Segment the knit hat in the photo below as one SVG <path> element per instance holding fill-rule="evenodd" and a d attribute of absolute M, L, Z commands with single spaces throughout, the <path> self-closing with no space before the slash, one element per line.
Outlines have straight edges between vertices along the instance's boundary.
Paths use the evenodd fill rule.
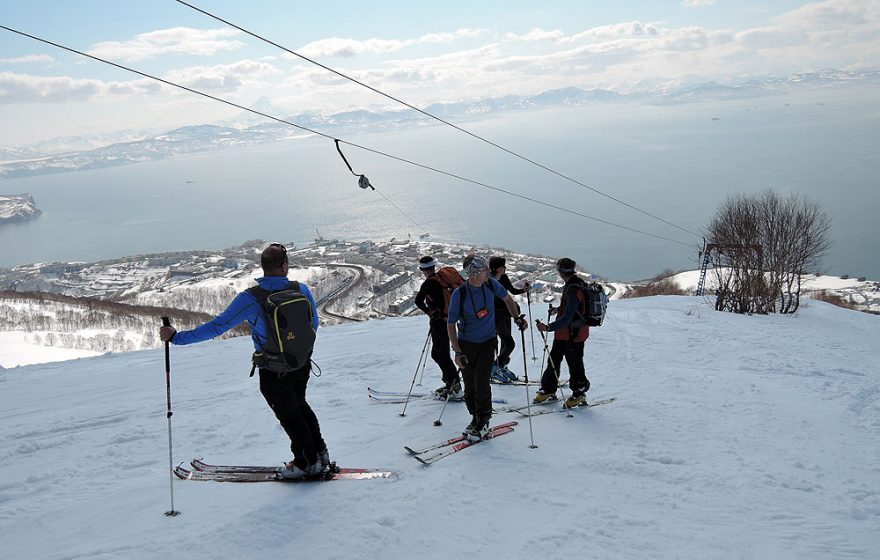
<path fill-rule="evenodd" d="M 490 270 L 494 273 L 496 271 L 500 268 L 505 266 L 506 262 L 505 258 L 497 256 L 492 256 L 489 261 L 489 266 Z"/>
<path fill-rule="evenodd" d="M 468 276 L 470 276 L 489 269 L 489 267 L 485 259 L 479 256 L 474 255 L 466 258 L 464 269 Z"/>
<path fill-rule="evenodd" d="M 419 265 L 419 269 L 424 270 L 434 268 L 436 267 L 436 261 L 433 257 L 429 256 L 424 256 L 420 258 Z"/>
<path fill-rule="evenodd" d="M 571 274 L 576 272 L 576 262 L 569 258 L 565 257 L 558 260 L 556 264 L 557 271 L 561 273 Z"/>

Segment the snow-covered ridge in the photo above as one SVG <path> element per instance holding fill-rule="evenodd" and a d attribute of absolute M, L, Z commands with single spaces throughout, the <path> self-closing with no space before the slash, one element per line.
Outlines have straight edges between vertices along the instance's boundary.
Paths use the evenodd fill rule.
<path fill-rule="evenodd" d="M 15 292 L 40 292 L 189 311 L 214 315 L 222 311 L 235 294 L 254 284 L 254 279 L 261 275 L 257 259 L 265 242 L 256 240 L 226 250 L 167 253 L 135 256 L 94 263 L 39 263 L 0 270 L 0 318 L 6 319 L 0 328 L 0 366 L 6 367 L 90 355 L 97 351 L 115 352 L 156 348 L 159 344 L 154 331 L 155 316 L 138 319 L 133 330 L 121 325 L 97 330 L 87 298 L 79 307 L 62 307 L 50 301 L 21 303 L 15 299 Z M 288 244 L 292 266 L 289 278 L 305 282 L 315 295 L 323 325 L 417 314 L 413 299 L 423 279 L 415 265 L 422 254 L 433 254 L 442 265 L 458 266 L 466 253 L 475 252 L 484 255 L 505 255 L 508 260 L 508 274 L 512 280 L 527 279 L 533 282 L 532 303 L 558 303 L 561 286 L 552 258 L 514 253 L 505 249 L 469 246 L 462 244 L 399 240 L 356 242 L 319 239 L 303 248 Z M 804 285 L 804 295 L 809 298 L 814 292 L 826 290 L 854 304 L 858 310 L 880 312 L 880 282 L 812 275 Z M 693 292 L 700 272 L 688 271 L 671 276 L 681 289 Z M 624 297 L 632 285 L 624 283 L 604 282 L 612 301 Z M 40 319 L 31 325 L 20 318 L 30 315 Z M 525 296 L 517 296 L 523 310 L 528 310 Z M 707 294 L 711 292 L 713 279 L 710 274 Z M 52 320 L 63 315 L 64 321 Z"/>
<path fill-rule="evenodd" d="M 269 143 L 304 136 L 301 130 L 247 112 L 233 119 L 216 124 L 189 126 L 157 134 L 143 131 L 123 131 L 107 135 L 104 145 L 94 147 L 99 139 L 70 137 L 37 145 L 12 148 L 0 147 L 0 179 L 115 166 L 219 149 Z M 782 78 L 774 77 L 737 84 L 709 83 L 683 86 L 667 91 L 640 90 L 623 93 L 597 89 L 591 90 L 569 87 L 545 91 L 535 95 L 517 95 L 433 104 L 423 109 L 441 118 L 475 118 L 495 113 L 603 103 L 642 102 L 662 104 L 694 103 L 715 100 L 746 99 L 783 94 L 798 90 L 835 87 L 856 82 L 871 84 L 880 82 L 880 71 L 862 71 L 825 70 Z M 431 119 L 414 110 L 352 110 L 328 115 L 312 112 L 288 115 L 264 98 L 254 103 L 254 109 L 312 129 L 334 134 L 364 130 L 408 128 L 433 123 Z M 66 147 L 69 151 L 58 153 L 59 147 Z"/>
<path fill-rule="evenodd" d="M 14 195 L 0 195 L 0 224 L 7 222 L 23 221 L 34 218 L 42 214 L 42 211 L 37 207 L 31 194 L 26 193 Z"/>
<path fill-rule="evenodd" d="M 214 315 L 223 310 L 235 294 L 254 284 L 254 279 L 260 276 L 259 254 L 266 242 L 250 241 L 240 246 L 222 250 L 141 255 L 93 263 L 39 263 L 0 270 L 0 353 L 0 366 L 6 367 L 50 361 L 55 357 L 42 351 L 45 346 L 81 350 L 87 355 L 96 350 L 125 351 L 158 347 L 154 331 L 157 314 L 134 321 L 134 332 L 121 333 L 125 326 L 106 327 L 83 337 L 79 331 L 96 331 L 89 299 L 83 299 L 81 305 L 62 309 L 54 301 L 18 301 L 17 292 L 39 292 L 190 311 Z M 420 255 L 433 254 L 442 265 L 458 266 L 467 253 L 475 251 L 485 255 L 502 254 L 508 258 L 508 274 L 512 279 L 527 278 L 538 284 L 532 294 L 534 301 L 553 300 L 560 289 L 552 258 L 520 254 L 501 249 L 481 248 L 457 244 L 407 241 L 355 242 L 319 239 L 303 248 L 287 243 L 291 262 L 290 279 L 305 282 L 316 297 L 322 325 L 413 314 L 417 312 L 413 299 L 423 279 L 416 266 Z M 36 321 L 22 321 L 28 315 L 40 318 Z M 526 307 L 525 297 L 520 296 L 522 307 Z M 70 359 L 66 352 L 59 359 Z M 63 321 L 53 320 L 61 314 Z"/>

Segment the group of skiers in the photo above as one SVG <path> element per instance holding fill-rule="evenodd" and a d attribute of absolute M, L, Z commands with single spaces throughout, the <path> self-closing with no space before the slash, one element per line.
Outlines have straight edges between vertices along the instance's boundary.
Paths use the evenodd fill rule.
<path fill-rule="evenodd" d="M 160 340 L 177 345 L 197 343 L 217 337 L 244 321 L 249 322 L 254 346 L 254 369 L 259 368 L 260 391 L 288 436 L 293 458 L 280 473 L 282 477 L 295 479 L 320 475 L 332 467 L 316 415 L 306 400 L 306 389 L 312 365 L 311 355 L 315 332 L 320 325 L 313 295 L 303 283 L 288 281 L 289 260 L 286 247 L 274 242 L 261 252 L 262 277 L 257 279 L 257 285 L 238 294 L 219 316 L 191 330 L 178 332 L 172 325 L 160 328 Z M 506 275 L 505 258 L 495 256 L 487 262 L 482 256 L 468 255 L 462 265 L 466 280 L 452 267 L 438 268 L 435 258 L 428 256 L 420 258 L 419 267 L 425 279 L 416 297 L 416 305 L 428 315 L 432 345 L 431 357 L 441 369 L 443 384 L 435 393 L 438 398 L 463 397 L 472 419 L 462 434 L 473 442 L 487 435 L 492 414 L 491 378 L 501 382 L 515 380 L 516 376 L 506 368 L 516 344 L 512 336 L 511 319 L 522 332 L 529 326 L 511 295 L 524 293 L 532 287 L 526 282 L 516 289 Z M 535 326 L 542 334 L 551 330 L 555 335 L 547 369 L 542 373 L 541 386 L 535 397 L 536 404 L 554 399 L 559 382 L 559 369 L 564 356 L 570 372 L 572 396 L 563 403 L 567 408 L 583 404 L 590 384 L 586 377 L 583 362 L 584 343 L 590 330 L 581 320 L 585 303 L 582 290 L 569 290 L 570 285 L 584 282 L 575 273 L 576 262 L 566 257 L 557 261 L 557 270 L 565 284 L 556 320 L 547 324 L 537 321 Z"/>
<path fill-rule="evenodd" d="M 462 262 L 467 281 L 451 282 L 447 270 L 438 271 L 435 259 L 429 256 L 420 258 L 419 268 L 426 277 L 416 297 L 416 304 L 430 319 L 430 330 L 433 346 L 431 356 L 442 370 L 444 385 L 434 392 L 438 398 L 461 397 L 460 370 L 464 385 L 463 397 L 472 420 L 462 433 L 474 442 L 487 434 L 492 413 L 491 381 L 503 383 L 518 379 L 507 367 L 516 344 L 512 336 L 511 321 L 523 332 L 529 325 L 510 294 L 518 295 L 527 292 L 532 285 L 526 280 L 516 289 L 506 274 L 506 259 L 495 255 L 487 262 L 482 256 L 470 255 Z M 583 319 L 586 305 L 583 291 L 569 288 L 585 283 L 576 273 L 576 262 L 569 258 L 563 258 L 556 262 L 557 271 L 564 282 L 561 304 L 555 311 L 558 319 L 548 324 L 536 320 L 536 328 L 543 334 L 549 331 L 555 333 L 547 367 L 541 376 L 541 387 L 535 397 L 535 404 L 556 400 L 561 363 L 563 356 L 569 368 L 572 394 L 563 405 L 569 408 L 586 404 L 585 395 L 590 386 L 583 363 L 584 344 L 590 330 Z M 449 365 L 449 351 L 450 345 L 455 355 L 454 363 L 459 369 L 455 372 Z"/>

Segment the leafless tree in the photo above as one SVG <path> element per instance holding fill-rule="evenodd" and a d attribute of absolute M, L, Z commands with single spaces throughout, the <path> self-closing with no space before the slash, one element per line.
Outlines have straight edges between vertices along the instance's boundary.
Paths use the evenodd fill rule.
<path fill-rule="evenodd" d="M 755 196 L 738 195 L 728 198 L 719 208 L 708 226 L 707 243 L 714 249 L 711 253 L 717 287 L 716 309 L 740 313 L 794 313 L 798 308 L 803 276 L 818 269 L 822 257 L 831 246 L 830 237 L 831 222 L 818 203 L 796 194 L 783 198 L 771 189 Z"/>

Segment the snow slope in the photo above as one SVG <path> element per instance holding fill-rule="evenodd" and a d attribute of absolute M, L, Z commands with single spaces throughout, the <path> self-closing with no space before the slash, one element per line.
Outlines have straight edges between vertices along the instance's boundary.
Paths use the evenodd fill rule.
<path fill-rule="evenodd" d="M 306 485 L 261 484 L 249 485 L 174 481 L 176 518 L 162 516 L 169 507 L 168 443 L 163 352 L 154 350 L 0 370 L 0 547 L 4 558 L 76 559 L 235 558 L 497 558 L 706 559 L 875 559 L 880 542 L 880 382 L 878 378 L 880 318 L 809 300 L 796 316 L 743 316 L 713 312 L 701 297 L 654 297 L 612 302 L 605 325 L 593 331 L 586 350 L 591 399 L 618 396 L 612 405 L 533 418 L 534 449 L 530 448 L 529 420 L 522 418 L 516 432 L 423 468 L 403 451 L 403 444 L 424 444 L 455 435 L 468 421 L 463 405 L 449 404 L 439 428 L 432 425 L 442 409 L 437 401 L 413 401 L 402 418 L 399 405 L 370 405 L 365 387 L 407 391 L 427 332 L 424 318 L 400 318 L 321 329 L 315 358 L 324 374 L 310 381 L 310 399 L 320 419 L 333 458 L 345 466 L 389 467 L 401 473 L 397 480 L 347 481 Z M 257 380 L 248 378 L 249 340 L 233 339 L 171 349 L 174 462 L 204 456 L 207 461 L 276 464 L 288 458 L 284 435 L 259 395 Z M 494 387 L 494 396 L 524 403 L 525 387 Z M 439 371 L 429 362 L 423 389 L 439 385 Z M 527 363 L 536 377 L 527 334 Z M 514 364 L 521 372 L 523 355 L 517 347 Z"/>

